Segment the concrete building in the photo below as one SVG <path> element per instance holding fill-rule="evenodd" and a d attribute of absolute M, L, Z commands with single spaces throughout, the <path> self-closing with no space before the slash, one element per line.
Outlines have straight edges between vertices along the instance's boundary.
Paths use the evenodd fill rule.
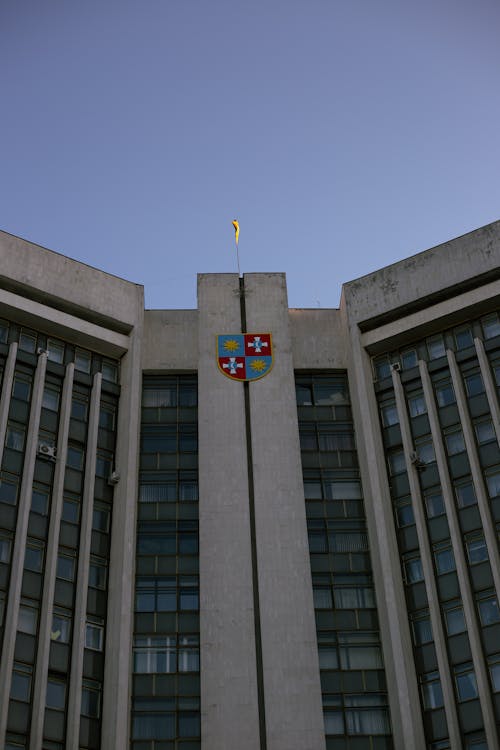
<path fill-rule="evenodd" d="M 500 746 L 500 448 L 500 221 L 344 285 L 339 309 L 288 309 L 285 275 L 270 273 L 199 275 L 197 310 L 144 310 L 143 288 L 9 235 L 0 233 L 0 639 L 0 746 L 8 750 L 337 750 L 494 750 Z M 229 334 L 228 355 L 244 333 L 272 335 L 273 368 L 259 380 L 241 381 L 236 367 L 217 366 L 216 335 Z"/>

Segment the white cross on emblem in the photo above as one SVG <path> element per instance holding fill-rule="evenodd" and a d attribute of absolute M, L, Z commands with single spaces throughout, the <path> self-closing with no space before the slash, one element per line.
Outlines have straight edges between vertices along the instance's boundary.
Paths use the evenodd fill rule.
<path fill-rule="evenodd" d="M 260 353 L 262 351 L 262 347 L 268 347 L 268 343 L 261 340 L 260 336 L 254 336 L 254 341 L 248 343 L 248 346 L 254 348 L 254 349 L 256 353 Z"/>
<path fill-rule="evenodd" d="M 235 357 L 231 357 L 230 359 L 229 357 L 229 363 L 224 363 L 222 367 L 226 369 L 229 368 L 229 374 L 232 375 L 236 375 L 237 373 L 237 368 L 243 368 L 243 363 L 237 363 Z"/>

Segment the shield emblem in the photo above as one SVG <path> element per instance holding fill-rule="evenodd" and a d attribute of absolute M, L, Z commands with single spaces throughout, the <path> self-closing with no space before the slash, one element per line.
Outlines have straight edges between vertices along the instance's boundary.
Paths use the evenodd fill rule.
<path fill-rule="evenodd" d="M 273 363 L 272 338 L 271 333 L 246 333 L 242 334 L 223 334 L 217 336 L 217 361 L 219 369 L 225 376 L 233 380 L 246 381 L 256 380 L 263 377 L 271 370 Z"/>

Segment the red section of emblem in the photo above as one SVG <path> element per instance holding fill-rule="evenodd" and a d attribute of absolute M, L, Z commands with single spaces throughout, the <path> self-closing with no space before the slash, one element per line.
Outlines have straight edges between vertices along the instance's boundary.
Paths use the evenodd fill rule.
<path fill-rule="evenodd" d="M 236 379 L 246 379 L 246 368 L 245 357 L 219 357 L 219 365 L 224 374 Z"/>
<path fill-rule="evenodd" d="M 255 334 L 255 333 L 244 335 L 245 345 L 245 354 L 248 356 L 252 356 L 265 355 L 270 356 L 272 355 L 271 346 L 271 337 L 269 333 Z"/>

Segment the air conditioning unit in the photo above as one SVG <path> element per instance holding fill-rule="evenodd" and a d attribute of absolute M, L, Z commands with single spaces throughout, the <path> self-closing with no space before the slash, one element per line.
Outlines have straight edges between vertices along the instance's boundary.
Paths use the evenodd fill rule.
<path fill-rule="evenodd" d="M 120 479 L 120 475 L 117 471 L 113 471 L 108 478 L 108 484 L 113 486 L 118 484 L 118 483 Z"/>
<path fill-rule="evenodd" d="M 56 447 L 45 443 L 39 443 L 38 448 L 38 454 L 42 456 L 50 459 L 55 461 L 56 455 Z"/>
<path fill-rule="evenodd" d="M 401 370 L 401 364 L 398 362 L 394 362 L 390 364 L 390 369 L 393 371 L 400 372 Z"/>
<path fill-rule="evenodd" d="M 42 347 L 38 347 L 37 350 L 37 355 L 48 354 L 47 349 L 46 349 Z"/>

